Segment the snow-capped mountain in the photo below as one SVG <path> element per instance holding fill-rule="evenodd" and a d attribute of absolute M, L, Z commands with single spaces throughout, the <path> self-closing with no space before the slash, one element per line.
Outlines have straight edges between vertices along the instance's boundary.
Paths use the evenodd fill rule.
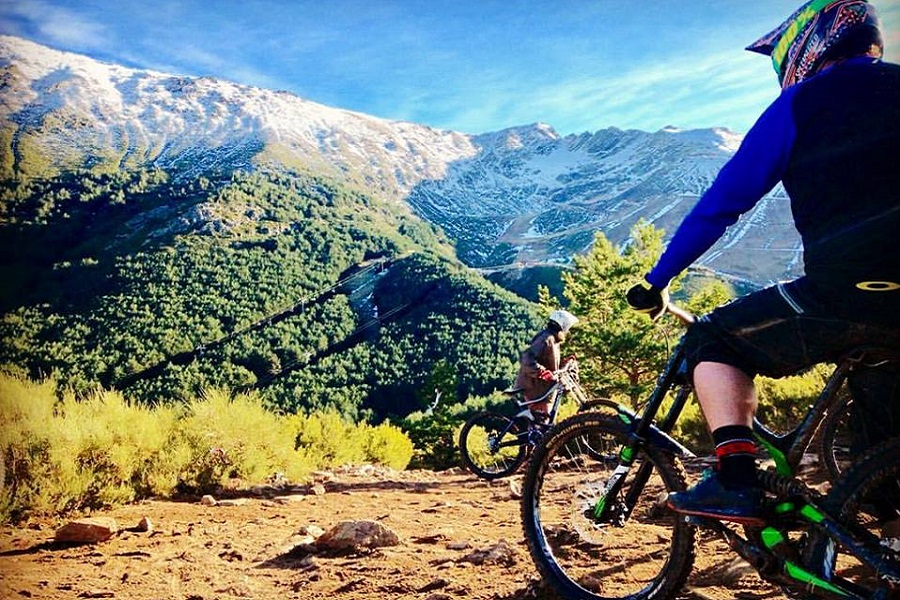
<path fill-rule="evenodd" d="M 460 259 L 473 266 L 490 268 L 537 263 L 562 263 L 589 247 L 596 229 L 620 242 L 640 217 L 671 232 L 739 144 L 740 136 L 723 129 L 684 131 L 669 127 L 654 133 L 613 129 L 561 137 L 549 125 L 537 124 L 474 136 L 405 122 L 392 121 L 309 102 L 290 93 L 250 87 L 206 77 L 185 77 L 103 63 L 83 56 L 61 52 L 17 38 L 0 35 L 0 179 L 50 176 L 75 168 L 128 169 L 155 165 L 183 178 L 273 163 L 330 175 L 361 187 L 368 193 L 405 202 L 421 216 L 442 227 L 457 242 Z M 702 260 L 711 268 L 761 284 L 799 271 L 799 241 L 789 221 L 787 201 L 777 193 L 766 199 Z"/>
<path fill-rule="evenodd" d="M 641 217 L 671 232 L 714 179 L 719 169 L 737 148 L 742 137 L 723 129 L 684 131 L 669 127 L 654 133 L 613 129 L 562 138 L 544 124 L 473 137 L 480 154 L 452 165 L 446 178 L 424 182 L 415 188 L 408 201 L 421 213 L 440 224 L 460 243 L 462 254 L 470 264 L 486 267 L 515 263 L 566 262 L 573 253 L 586 250 L 598 228 L 616 242 L 626 238 L 632 225 Z M 796 257 L 797 244 L 784 199 L 776 195 L 763 201 L 746 220 L 754 225 L 734 230 L 704 262 L 737 275 L 753 277 L 761 273 L 741 267 L 745 255 L 730 258 L 721 249 L 740 240 L 749 241 L 755 249 L 782 248 Z"/>
<path fill-rule="evenodd" d="M 62 170 L 67 168 L 113 164 L 124 168 L 149 165 L 177 170 L 181 178 L 216 169 L 226 171 L 268 161 L 278 161 L 359 179 L 375 192 L 402 193 L 424 178 L 441 178 L 448 163 L 477 153 L 468 136 L 407 123 L 389 121 L 309 102 L 287 92 L 272 91 L 209 78 L 183 77 L 102 63 L 83 56 L 60 52 L 14 37 L 0 36 L 0 85 L 3 91 L 0 112 L 3 129 L 13 135 L 3 151 L 18 156 L 25 150 L 41 153 L 45 169 Z M 15 170 L 29 175 L 30 163 L 18 161 Z M 4 162 L 2 176 L 11 176 L 10 164 Z"/>

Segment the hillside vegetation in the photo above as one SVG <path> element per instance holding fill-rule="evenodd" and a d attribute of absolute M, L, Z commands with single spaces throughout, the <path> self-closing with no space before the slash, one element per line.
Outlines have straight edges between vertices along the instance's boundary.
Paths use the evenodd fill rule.
<path fill-rule="evenodd" d="M 216 390 L 183 404 L 164 404 L 151 407 L 126 401 L 117 392 L 96 392 L 78 401 L 70 392 L 57 397 L 58 388 L 51 382 L 34 383 L 7 376 L 0 376 L 0 523 L 35 515 L 57 514 L 96 509 L 148 497 L 213 491 L 236 480 L 246 484 L 282 481 L 303 481 L 315 470 L 351 464 L 374 463 L 403 470 L 412 457 L 412 443 L 397 427 L 385 422 L 377 426 L 350 423 L 331 410 L 312 414 L 277 415 L 265 409 L 257 394 L 230 395 Z"/>
<path fill-rule="evenodd" d="M 493 389 L 510 377 L 521 341 L 536 324 L 534 306 L 459 266 L 443 235 L 400 207 L 326 180 L 287 170 L 235 174 L 227 180 L 178 182 L 159 170 L 112 175 L 85 172 L 47 180 L 6 183 L 0 241 L 11 251 L 3 256 L 0 274 L 7 283 L 2 299 L 0 361 L 34 377 L 52 376 L 79 395 L 97 386 L 120 389 L 127 398 L 156 401 L 190 398 L 207 388 L 257 390 L 267 404 L 286 410 L 332 408 L 350 418 L 403 415 L 422 406 L 422 386 L 437 358 L 451 360 L 458 370 L 458 399 Z M 370 264 L 368 277 L 351 277 Z"/>

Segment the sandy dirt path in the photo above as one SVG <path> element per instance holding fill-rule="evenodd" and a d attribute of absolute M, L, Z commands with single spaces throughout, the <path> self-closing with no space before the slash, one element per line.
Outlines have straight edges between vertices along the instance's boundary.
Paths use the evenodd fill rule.
<path fill-rule="evenodd" d="M 456 599 L 517 600 L 549 597 L 529 557 L 521 531 L 517 493 L 520 476 L 490 483 L 457 469 L 441 473 L 420 471 L 398 472 L 369 468 L 346 469 L 318 476 L 317 486 L 291 489 L 260 488 L 218 496 L 232 501 L 204 507 L 196 498 L 179 501 L 148 501 L 105 511 L 92 516 L 113 517 L 121 531 L 108 541 L 89 545 L 67 546 L 54 542 L 55 531 L 64 521 L 39 520 L 0 529 L 0 599 L 114 598 L 124 600 L 212 600 L 249 599 L 346 600 L 379 599 L 451 600 Z M 758 578 L 722 544 L 705 542 L 682 600 L 780 599 L 784 595 Z M 348 555 L 309 554 L 304 548 L 306 531 L 326 530 L 347 519 L 377 521 L 397 534 L 400 544 Z M 144 517 L 150 521 L 151 531 L 139 531 L 136 526 Z"/>

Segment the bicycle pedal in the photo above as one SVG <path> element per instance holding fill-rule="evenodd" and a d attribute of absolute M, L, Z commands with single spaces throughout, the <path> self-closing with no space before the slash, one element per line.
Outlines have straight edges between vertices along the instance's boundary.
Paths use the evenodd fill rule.
<path fill-rule="evenodd" d="M 693 527 L 706 527 L 706 528 L 719 525 L 719 521 L 710 518 L 693 515 L 681 515 L 686 524 Z"/>

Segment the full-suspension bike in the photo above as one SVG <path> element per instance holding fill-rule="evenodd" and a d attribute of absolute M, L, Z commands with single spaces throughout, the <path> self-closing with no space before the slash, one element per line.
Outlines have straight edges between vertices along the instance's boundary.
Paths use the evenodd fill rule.
<path fill-rule="evenodd" d="M 891 600 L 900 598 L 900 534 L 888 531 L 900 516 L 900 438 L 889 440 L 848 462 L 840 429 L 849 405 L 839 391 L 852 369 L 900 361 L 896 352 L 883 348 L 857 348 L 838 363 L 823 390 L 797 427 L 784 434 L 775 434 L 756 419 L 754 432 L 775 466 L 758 474 L 765 494 L 763 527 L 740 527 L 712 519 L 680 516 L 665 507 L 668 493 L 687 489 L 686 466 L 698 457 L 672 436 L 672 431 L 692 391 L 680 342 L 640 414 L 619 405 L 616 415 L 581 412 L 559 423 L 536 445 L 522 484 L 521 519 L 529 551 L 544 580 L 563 598 L 584 600 L 615 599 L 641 600 L 674 598 L 685 584 L 693 566 L 700 531 L 715 532 L 762 576 L 796 598 Z M 819 429 L 834 436 L 817 444 L 833 457 L 837 476 L 826 496 L 796 476 L 804 452 L 811 448 Z"/>
<path fill-rule="evenodd" d="M 465 422 L 459 434 L 459 448 L 464 466 L 477 476 L 490 480 L 508 476 L 516 472 L 530 454 L 532 449 L 555 421 L 565 398 L 570 397 L 575 401 L 578 411 L 591 410 L 609 403 L 602 400 L 591 400 L 580 385 L 577 360 L 572 358 L 554 373 L 555 382 L 545 394 L 532 400 L 525 400 L 521 390 L 513 389 L 503 391 L 515 402 L 518 412 L 511 417 L 492 410 L 478 412 Z M 529 407 L 544 400 L 550 402 L 547 418 L 543 421 L 537 420 Z"/>

